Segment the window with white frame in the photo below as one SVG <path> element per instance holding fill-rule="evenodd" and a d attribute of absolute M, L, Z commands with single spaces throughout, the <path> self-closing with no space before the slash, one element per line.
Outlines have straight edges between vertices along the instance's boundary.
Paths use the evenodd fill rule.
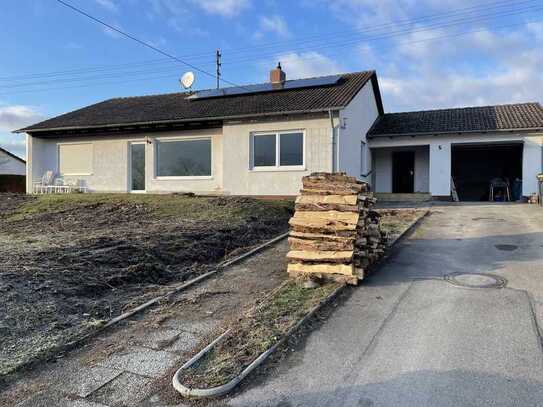
<path fill-rule="evenodd" d="M 199 176 L 208 177 L 212 175 L 212 142 L 210 137 L 205 139 L 171 140 L 158 140 L 156 143 L 156 173 L 157 177 L 197 177 Z"/>
<path fill-rule="evenodd" d="M 252 143 L 252 168 L 256 169 L 285 168 L 299 168 L 304 166 L 304 133 L 301 131 L 285 131 L 281 132 L 276 132 L 256 133 L 251 135 Z"/>

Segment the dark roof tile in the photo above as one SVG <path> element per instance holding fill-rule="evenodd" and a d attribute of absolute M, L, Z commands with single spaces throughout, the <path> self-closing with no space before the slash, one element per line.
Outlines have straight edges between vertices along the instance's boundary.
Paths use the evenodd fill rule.
<path fill-rule="evenodd" d="M 373 137 L 379 136 L 429 134 L 497 131 L 523 129 L 536 129 L 543 128 L 543 107 L 538 103 L 525 103 L 519 104 L 434 110 L 385 114 L 376 122 L 368 134 Z"/>
<path fill-rule="evenodd" d="M 366 71 L 357 73 L 343 74 L 337 84 L 306 88 L 290 89 L 254 94 L 238 95 L 205 99 L 187 99 L 188 93 L 176 93 L 111 99 L 58 116 L 19 130 L 30 132 L 40 130 L 94 127 L 143 123 L 169 122 L 233 117 L 255 116 L 275 113 L 320 111 L 346 106 L 364 85 L 371 79 L 374 83 L 374 87 L 378 103 L 381 105 L 375 71 Z"/>

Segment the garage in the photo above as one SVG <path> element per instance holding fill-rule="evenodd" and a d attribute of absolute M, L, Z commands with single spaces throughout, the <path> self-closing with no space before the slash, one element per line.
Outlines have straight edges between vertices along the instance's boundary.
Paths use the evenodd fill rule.
<path fill-rule="evenodd" d="M 522 190 L 522 176 L 523 142 L 511 143 L 453 145 L 451 153 L 451 173 L 453 182 L 460 201 L 514 201 L 521 198 Z"/>

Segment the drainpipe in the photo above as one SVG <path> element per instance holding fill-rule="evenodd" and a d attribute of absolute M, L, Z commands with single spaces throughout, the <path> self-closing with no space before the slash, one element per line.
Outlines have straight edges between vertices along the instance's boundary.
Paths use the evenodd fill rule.
<path fill-rule="evenodd" d="M 331 134 L 332 156 L 332 172 L 336 172 L 337 164 L 336 154 L 337 148 L 335 133 L 334 127 L 333 112 L 330 108 L 328 111 L 331 124 Z"/>

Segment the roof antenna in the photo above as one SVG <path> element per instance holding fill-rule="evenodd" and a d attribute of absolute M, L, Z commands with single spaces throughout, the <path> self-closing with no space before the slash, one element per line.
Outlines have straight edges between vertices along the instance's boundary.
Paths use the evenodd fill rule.
<path fill-rule="evenodd" d="M 216 52 L 216 86 L 218 90 L 220 87 L 221 67 L 222 66 L 221 59 L 222 55 L 220 49 L 217 49 Z"/>

